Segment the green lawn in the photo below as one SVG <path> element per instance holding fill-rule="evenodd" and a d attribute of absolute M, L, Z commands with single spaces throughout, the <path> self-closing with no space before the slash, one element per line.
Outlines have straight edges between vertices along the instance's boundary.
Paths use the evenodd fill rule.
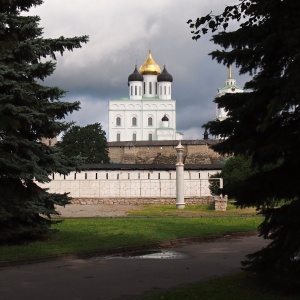
<path fill-rule="evenodd" d="M 118 247 L 123 247 L 135 245 L 144 245 L 156 242 L 160 242 L 172 239 L 225 234 L 236 232 L 256 230 L 263 218 L 257 217 L 250 217 L 194 218 L 113 218 L 73 219 L 67 219 L 61 223 L 52 227 L 59 230 L 42 241 L 28 243 L 24 244 L 7 246 L 0 246 L 0 261 L 12 261 L 73 253 L 77 253 L 100 250 L 106 250 Z"/>
<path fill-rule="evenodd" d="M 227 216 L 225 217 L 234 216 L 256 216 L 257 212 L 255 208 L 249 208 L 243 209 L 237 208 L 232 204 L 228 204 L 226 211 L 215 211 L 213 205 L 186 205 L 184 209 L 177 209 L 175 205 L 158 205 L 151 204 L 147 205 L 141 205 L 140 209 L 132 211 L 128 213 L 131 216 L 156 216 L 160 217 L 171 216 L 178 217 L 182 216 L 182 217 L 186 216 L 193 217 L 222 217 Z"/>
<path fill-rule="evenodd" d="M 226 300 L 224 299 L 233 300 L 295 300 L 300 299 L 300 293 L 288 296 L 283 294 L 283 292 L 274 289 L 272 290 L 256 277 L 244 272 L 228 276 L 220 277 L 174 289 L 145 297 L 133 298 L 136 300 L 191 300 L 189 299 L 198 300 Z"/>

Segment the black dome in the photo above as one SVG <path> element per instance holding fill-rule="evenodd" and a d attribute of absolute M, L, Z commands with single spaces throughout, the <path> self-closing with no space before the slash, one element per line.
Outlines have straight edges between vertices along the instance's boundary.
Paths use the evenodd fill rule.
<path fill-rule="evenodd" d="M 162 121 L 169 121 L 168 116 L 167 118 L 166 113 L 162 119 Z"/>
<path fill-rule="evenodd" d="M 157 81 L 160 82 L 172 82 L 173 80 L 173 79 L 172 75 L 168 73 L 168 70 L 167 72 L 165 65 L 164 68 L 162 72 L 162 73 L 157 76 Z"/>
<path fill-rule="evenodd" d="M 143 81 L 143 77 L 139 72 L 137 69 L 137 66 L 135 66 L 135 69 L 133 73 L 128 76 L 128 82 L 135 81 Z"/>

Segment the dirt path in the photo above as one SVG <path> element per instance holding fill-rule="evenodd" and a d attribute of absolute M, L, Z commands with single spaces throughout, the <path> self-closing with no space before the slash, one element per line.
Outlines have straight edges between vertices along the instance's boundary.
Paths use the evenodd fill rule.
<path fill-rule="evenodd" d="M 57 211 L 61 214 L 57 217 L 66 218 L 73 218 L 79 217 L 77 218 L 92 217 L 121 217 L 126 216 L 129 211 L 139 210 L 140 205 L 105 205 L 101 204 L 95 205 L 86 205 L 74 204 L 70 204 L 63 207 L 57 207 Z"/>

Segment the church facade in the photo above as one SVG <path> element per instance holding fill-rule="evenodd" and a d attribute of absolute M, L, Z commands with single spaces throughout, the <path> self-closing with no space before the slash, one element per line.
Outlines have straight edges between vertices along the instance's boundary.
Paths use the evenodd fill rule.
<path fill-rule="evenodd" d="M 172 85 L 173 79 L 172 75 L 167 72 L 165 65 L 162 72 L 159 66 L 154 60 L 149 49 L 148 57 L 138 70 L 136 65 L 132 74 L 129 75 L 128 82 L 129 96 L 124 98 L 109 100 L 109 123 L 108 128 L 109 142 L 138 141 L 178 140 L 182 138 L 182 134 L 176 132 L 176 102 L 172 97 Z"/>

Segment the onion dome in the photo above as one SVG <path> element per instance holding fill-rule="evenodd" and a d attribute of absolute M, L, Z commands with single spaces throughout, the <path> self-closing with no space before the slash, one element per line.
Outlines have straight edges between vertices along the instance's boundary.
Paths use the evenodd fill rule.
<path fill-rule="evenodd" d="M 133 73 L 128 76 L 128 82 L 135 81 L 143 81 L 143 76 L 141 75 L 137 69 L 137 67 L 135 64 L 135 69 Z"/>
<path fill-rule="evenodd" d="M 166 113 L 162 119 L 162 121 L 169 121 L 168 116 L 167 118 Z"/>
<path fill-rule="evenodd" d="M 170 75 L 166 69 L 165 65 L 164 68 L 161 74 L 157 76 L 157 81 L 160 82 L 172 82 L 173 80 L 173 76 L 171 74 Z"/>
<path fill-rule="evenodd" d="M 146 60 L 141 66 L 139 70 L 139 71 L 141 75 L 159 75 L 161 72 L 159 65 L 155 62 L 153 58 L 152 57 L 150 49 L 148 55 L 148 56 Z"/>

